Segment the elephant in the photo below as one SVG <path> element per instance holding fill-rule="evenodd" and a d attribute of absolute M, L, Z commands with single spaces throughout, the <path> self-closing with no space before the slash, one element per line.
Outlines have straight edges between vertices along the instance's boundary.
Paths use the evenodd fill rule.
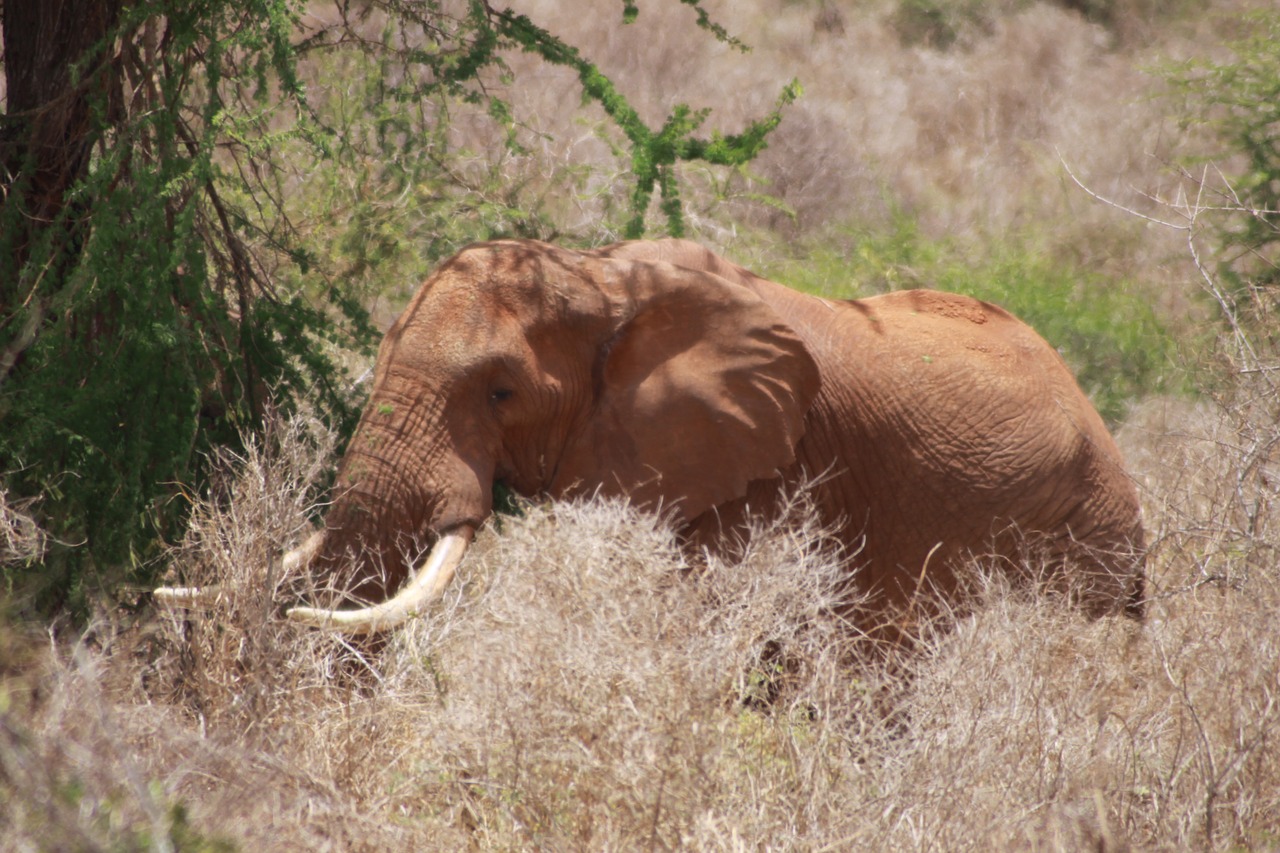
<path fill-rule="evenodd" d="M 1144 605 L 1144 542 L 1138 493 L 1108 430 L 1056 350 L 1010 312 L 971 297 L 919 288 L 841 302 L 802 293 L 761 277 L 691 241 L 630 241 L 582 252 L 531 240 L 505 239 L 470 245 L 436 268 L 387 332 L 377 355 L 369 401 L 339 465 L 334 494 L 322 528 L 284 558 L 289 567 L 308 565 L 360 605 L 354 609 L 292 608 L 289 619 L 355 634 L 385 632 L 421 612 L 445 590 L 476 532 L 492 513 L 495 483 L 530 497 L 618 496 L 667 514 L 690 550 L 729 548 L 753 517 L 777 511 L 787 490 L 809 481 L 819 519 L 849 554 L 853 584 L 874 614 L 903 613 L 926 590 L 940 601 L 960 597 L 975 556 L 1018 566 L 1032 541 L 1080 607 L 1093 616 L 1120 613 L 1142 620 Z"/>

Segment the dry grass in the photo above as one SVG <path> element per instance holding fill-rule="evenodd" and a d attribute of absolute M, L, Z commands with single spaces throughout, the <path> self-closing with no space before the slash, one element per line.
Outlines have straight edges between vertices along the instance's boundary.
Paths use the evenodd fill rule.
<path fill-rule="evenodd" d="M 1275 742 L 1280 663 L 1279 395 L 1260 372 L 1218 403 L 1145 402 L 1119 436 L 1143 492 L 1152 544 L 1150 617 L 1140 631 L 1121 619 L 1089 622 L 1051 598 L 989 582 L 978 612 L 927 634 L 912 658 L 873 655 L 829 613 L 844 569 L 798 503 L 788 523 L 764 532 L 741 564 L 690 569 L 662 522 L 611 503 L 535 506 L 483 534 L 444 603 L 381 648 L 359 647 L 284 623 L 279 610 L 309 593 L 307 580 L 278 572 L 278 549 L 301 538 L 331 440 L 301 420 L 227 467 L 221 499 L 198 508 L 175 566 L 186 582 L 222 584 L 211 611 L 138 622 L 106 613 L 72 646 L 5 625 L 0 636 L 0 850 L 215 849 L 220 840 L 246 850 L 531 849 L 1280 849 L 1280 750 Z M 799 75 L 809 89 L 758 169 L 798 214 L 795 228 L 882 215 L 885 195 L 912 205 L 935 233 L 998 232 L 1028 219 L 1049 222 L 1080 263 L 1151 269 L 1170 252 L 1165 234 L 1132 239 L 1109 212 L 1062 185 L 1057 150 L 1099 192 L 1158 185 L 1159 161 L 1186 141 L 1168 134 L 1138 66 L 1144 57 L 1187 50 L 1175 34 L 1121 57 L 1093 26 L 1045 5 L 1011 16 L 962 52 L 903 47 L 886 30 L 887 6 L 850 4 L 839 31 L 812 29 L 819 6 L 801 3 L 732 4 L 716 14 L 757 48 L 747 62 L 689 32 L 687 10 L 646 5 L 629 34 L 573 38 L 592 16 L 562 22 L 533 0 L 527 5 L 628 83 L 651 124 L 713 79 L 719 127 L 760 112 L 786 80 Z M 545 96 L 530 123 L 570 121 L 577 98 L 571 82 L 548 70 L 529 79 Z M 612 162 L 589 126 L 543 157 Z M 15 507 L 0 512 L 0 547 L 17 548 L 33 536 Z M 569 200 L 591 222 L 611 192 L 607 174 Z M 704 197 L 693 217 L 702 238 L 725 242 L 733 236 Z M 617 2 L 606 0 L 598 17 L 617 19 Z"/>
<path fill-rule="evenodd" d="M 12 501 L 4 490 L 0 488 L 0 565 L 19 563 L 30 563 L 39 561 L 46 552 L 48 544 L 47 534 L 41 529 L 30 512 L 32 501 Z"/>
<path fill-rule="evenodd" d="M 1239 455 L 1256 409 L 1147 405 L 1122 435 L 1145 492 L 1153 540 L 1151 617 L 1141 630 L 1124 620 L 1087 621 L 1052 598 L 990 582 L 978 613 L 928 635 L 914 658 L 870 657 L 830 612 L 843 570 L 799 502 L 789 523 L 762 533 L 742 564 L 690 569 L 662 521 L 608 502 L 534 507 L 481 537 L 445 603 L 380 649 L 349 650 L 331 636 L 291 628 L 276 615 L 301 590 L 302 579 L 274 577 L 266 569 L 276 541 L 298 535 L 320 453 L 286 429 L 277 453 L 254 452 L 237 464 L 228 502 L 201 508 L 179 561 L 189 580 L 222 582 L 224 595 L 210 612 L 134 626 L 103 619 L 73 648 L 8 636 L 6 648 L 18 651 L 0 696 L 0 819 L 8 826 L 3 849 L 140 848 L 170 837 L 181 846 L 222 838 L 247 849 L 748 849 L 1265 849 L 1280 843 L 1280 752 L 1274 747 L 1280 654 L 1274 456 Z"/>
<path fill-rule="evenodd" d="M 1170 235 L 1154 234 L 1094 204 L 1065 178 L 1064 162 L 1098 191 L 1148 211 L 1155 205 L 1144 196 L 1166 190 L 1168 162 L 1196 151 L 1198 140 L 1173 120 L 1171 104 L 1160 99 L 1159 63 L 1212 49 L 1238 0 L 1222 0 L 1183 16 L 1165 4 L 1114 4 L 1126 22 L 1108 29 L 1052 3 L 1008 3 L 989 14 L 989 25 L 949 51 L 903 43 L 893 25 L 898 2 L 709 2 L 712 16 L 753 47 L 747 55 L 718 44 L 693 26 L 693 11 L 677 3 L 645 3 L 635 24 L 622 26 L 614 0 L 567 6 L 545 0 L 522 0 L 515 6 L 579 47 L 617 81 L 650 127 L 658 127 L 678 102 L 713 109 L 706 129 L 734 132 L 769 109 L 785 82 L 799 78 L 805 90 L 750 171 L 758 180 L 703 181 L 700 166 L 688 166 L 690 218 L 697 236 L 742 254 L 737 233 L 744 220 L 794 236 L 849 222 L 874 227 L 902 208 L 919 219 L 928 237 L 1031 232 L 1051 251 L 1117 275 L 1168 279 L 1161 267 L 1182 256 Z M 597 164 L 588 188 L 563 201 L 561 218 L 570 234 L 607 229 L 606 200 L 617 207 L 628 189 L 590 119 L 597 111 L 580 112 L 577 85 L 571 74 L 514 57 L 513 103 L 529 126 L 552 133 L 557 144 L 536 149 L 531 164 Z M 774 195 L 795 217 L 753 201 L 761 192 Z M 572 182 L 563 181 L 550 194 L 564 194 Z"/>

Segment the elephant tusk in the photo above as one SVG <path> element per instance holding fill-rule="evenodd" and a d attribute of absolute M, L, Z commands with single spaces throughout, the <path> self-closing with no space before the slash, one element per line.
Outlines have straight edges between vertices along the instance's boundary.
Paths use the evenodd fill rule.
<path fill-rule="evenodd" d="M 323 528 L 314 532 L 301 544 L 284 555 L 282 559 L 282 571 L 287 574 L 297 570 L 305 569 L 311 562 L 318 552 L 323 542 L 325 532 Z"/>
<path fill-rule="evenodd" d="M 204 609 L 212 606 L 221 590 L 219 584 L 205 587 L 163 587 L 153 590 L 153 598 L 164 607 L 186 609 Z"/>
<path fill-rule="evenodd" d="M 190 609 L 204 609 L 212 606 L 221 590 L 219 584 L 203 587 L 161 587 L 153 591 L 153 598 L 162 605 L 168 607 Z M 323 529 L 314 532 L 300 545 L 286 553 L 282 558 L 282 570 L 287 574 L 305 568 L 316 555 L 323 541 L 324 533 Z"/>
<path fill-rule="evenodd" d="M 461 531 L 443 535 L 436 543 L 427 559 L 394 597 L 376 605 L 355 610 L 331 610 L 303 607 L 292 608 L 287 613 L 288 619 L 302 624 L 352 634 L 370 634 L 393 629 L 418 614 L 439 597 L 452 578 L 468 547 L 474 532 L 471 527 L 464 527 Z"/>

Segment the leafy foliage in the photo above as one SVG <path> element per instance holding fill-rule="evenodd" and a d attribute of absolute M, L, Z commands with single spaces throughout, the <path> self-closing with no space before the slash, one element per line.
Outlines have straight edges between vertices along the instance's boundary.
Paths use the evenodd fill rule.
<path fill-rule="evenodd" d="M 1245 15 L 1241 22 L 1245 36 L 1228 45 L 1234 56 L 1228 61 L 1194 60 L 1173 68 L 1169 75 L 1175 89 L 1186 98 L 1186 123 L 1208 124 L 1221 146 L 1210 156 L 1223 170 L 1229 190 L 1215 199 L 1215 212 L 1228 214 L 1216 220 L 1225 252 L 1220 274 L 1240 304 L 1228 307 L 1256 320 L 1272 315 L 1280 305 L 1280 11 L 1264 10 Z"/>
<path fill-rule="evenodd" d="M 940 50 L 969 46 L 975 41 L 996 31 L 1000 19 L 1033 6 L 1034 0 L 898 0 L 889 22 L 904 45 L 921 45 Z M 1126 30 L 1136 23 L 1158 17 L 1174 17 L 1200 5 L 1196 0 L 1048 0 L 1052 4 L 1079 14 L 1087 20 L 1105 27 L 1123 38 Z"/>
<path fill-rule="evenodd" d="M 99 30 L 43 45 L 45 53 L 63 52 L 65 76 L 26 63 L 19 41 L 43 30 L 5 6 L 6 80 L 29 74 L 52 82 L 23 103 L 16 81 L 0 121 L 0 159 L 5 167 L 0 223 L 0 464 L 14 501 L 32 499 L 51 543 L 40 562 L 6 567 L 6 583 L 25 605 L 45 612 L 82 605 L 86 593 L 128 581 L 147 582 L 159 542 L 176 534 L 189 506 L 188 490 L 203 490 L 206 455 L 258 428 L 267 409 L 309 397 L 331 424 L 350 429 L 356 396 L 343 370 L 346 350 L 370 350 L 376 334 L 363 305 L 393 277 L 416 284 L 417 273 L 462 243 L 503 234 L 551 235 L 555 227 L 496 171 L 476 173 L 451 131 L 456 109 L 480 110 L 505 152 L 521 151 L 521 130 L 492 83 L 512 74 L 503 57 L 520 50 L 576 71 L 588 100 L 599 102 L 629 140 L 636 185 L 628 231 L 642 233 L 653 187 L 660 188 L 668 231 L 679 233 L 683 221 L 674 165 L 684 159 L 733 164 L 752 158 L 780 118 L 777 110 L 736 136 L 693 137 L 706 114 L 681 106 L 658 132 L 646 129 L 617 87 L 580 53 L 528 19 L 475 0 L 451 4 L 389 0 L 326 10 L 293 0 L 212 1 L 195 6 L 168 1 L 58 0 L 45 9 L 97 23 Z M 323 84 L 314 100 L 305 95 L 308 78 L 346 69 L 335 95 Z M 65 158 L 53 183 L 43 156 L 66 148 L 91 154 Z M 701 27 L 730 42 L 695 2 Z M 793 85 L 784 92 L 779 109 L 799 92 Z"/>
<path fill-rule="evenodd" d="M 523 16 L 504 11 L 497 14 L 499 30 L 526 50 L 536 53 L 552 64 L 566 66 L 577 72 L 586 97 L 598 102 L 626 136 L 631 146 L 631 170 L 635 180 L 630 217 L 624 235 L 631 240 L 644 236 L 646 215 L 655 186 L 659 188 L 663 199 L 661 207 L 667 221 L 667 234 L 681 237 L 684 233 L 682 209 L 674 167 L 678 161 L 702 160 L 715 165 L 738 166 L 750 161 L 764 148 L 766 136 L 781 122 L 781 110 L 801 94 L 798 82 L 794 80 L 785 87 L 773 112 L 764 119 L 753 123 L 741 134 L 726 136 L 715 134 L 709 140 L 692 137 L 708 116 L 709 110 L 694 111 L 685 104 L 677 105 L 660 129 L 655 131 L 648 127 L 611 82 L 597 67 L 583 59 L 577 50 L 556 39 Z M 706 18 L 703 12 L 699 22 L 706 26 Z M 716 33 L 724 39 L 723 30 Z"/>
<path fill-rule="evenodd" d="M 289 39 L 295 10 L 283 0 L 212 3 L 197 10 L 164 2 L 142 3 L 120 10 L 102 36 L 115 52 L 93 48 L 75 59 L 87 66 L 54 97 L 83 100 L 90 118 L 87 127 L 70 127 L 68 143 L 90 146 L 93 156 L 69 178 L 51 221 L 29 228 L 37 202 L 42 150 L 24 143 L 24 113 L 5 115 L 11 179 L 0 214 L 0 267 L 6 269 L 0 332 L 5 358 L 0 397 L 0 465 L 16 495 L 41 495 L 39 509 L 54 543 L 41 565 L 10 568 L 7 581 L 47 610 L 75 603 L 87 585 L 112 584 L 129 575 L 143 581 L 156 539 L 175 533 L 186 508 L 179 490 L 200 480 L 203 453 L 259 420 L 274 393 L 286 399 L 316 377 L 339 374 L 317 343 L 324 337 L 367 343 L 370 331 L 353 303 L 337 301 L 334 311 L 274 287 L 272 266 L 283 260 L 305 265 L 288 234 L 267 234 L 253 208 L 272 205 L 272 197 L 242 179 L 253 163 L 270 157 L 277 140 L 270 128 L 301 102 Z M 340 422 L 353 412 L 335 383 L 316 395 L 321 409 Z M 33 34 L 5 31 L 11 59 L 13 41 Z M 35 106 L 41 116 L 56 109 L 57 100 Z"/>

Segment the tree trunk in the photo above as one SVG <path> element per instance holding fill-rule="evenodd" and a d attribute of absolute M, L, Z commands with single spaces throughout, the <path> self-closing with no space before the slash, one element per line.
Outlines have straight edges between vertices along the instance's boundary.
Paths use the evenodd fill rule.
<path fill-rule="evenodd" d="M 0 346 L 0 383 L 7 376 L 38 333 L 50 297 L 76 261 L 85 223 L 68 205 L 68 191 L 84 176 L 103 121 L 110 121 L 120 102 L 109 36 L 119 17 L 122 0 L 0 0 L 0 25 L 3 29 L 5 109 L 0 116 Z M 47 261 L 33 255 L 34 246 L 45 239 Z M 22 271 L 30 262 L 40 266 L 39 270 Z M 32 292 L 35 280 L 42 281 L 39 294 Z"/>

